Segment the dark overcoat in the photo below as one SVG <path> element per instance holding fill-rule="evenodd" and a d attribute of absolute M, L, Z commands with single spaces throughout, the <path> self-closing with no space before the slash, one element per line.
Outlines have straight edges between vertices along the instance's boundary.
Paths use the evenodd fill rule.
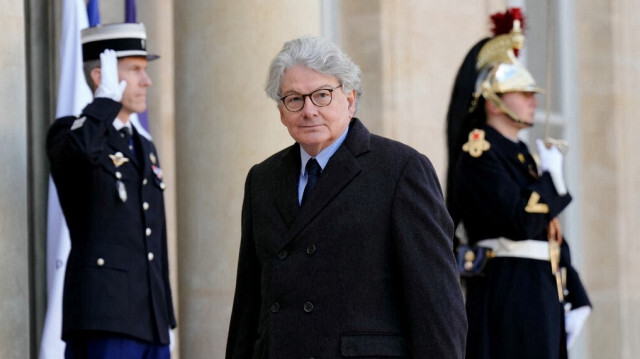
<path fill-rule="evenodd" d="M 236 289 L 227 347 L 226 358 L 416 358 L 463 358 L 467 327 L 462 298 L 452 250 L 452 221 L 446 209 L 436 173 L 428 159 L 408 146 L 369 133 L 359 120 L 353 119 L 346 139 L 327 163 L 314 189 L 302 207 L 298 207 L 298 179 L 301 165 L 299 144 L 294 145 L 274 155 L 251 169 L 246 180 L 242 220 L 242 231 Z"/>
<path fill-rule="evenodd" d="M 466 279 L 467 298 L 467 311 L 469 326 L 467 358 L 481 359 L 540 358 L 554 359 L 566 358 L 564 323 L 564 306 L 560 303 L 555 278 L 551 273 L 550 262 L 535 259 L 500 257 L 489 260 L 483 275 Z M 455 168 L 452 191 L 454 212 L 459 215 L 471 246 L 480 240 L 503 237 L 516 241 L 530 239 L 547 242 L 547 227 L 551 219 L 558 216 L 572 200 L 569 194 L 562 196 L 557 193 L 549 173 L 539 176 L 535 162 L 524 142 L 512 142 L 490 126 L 482 126 L 482 130 L 489 145 L 478 157 L 466 152 L 462 153 Z M 567 302 L 575 308 L 591 304 L 576 271 L 571 264 L 568 242 L 564 240 L 561 250 L 562 255 L 560 266 L 567 268 Z"/>
<path fill-rule="evenodd" d="M 169 344 L 168 328 L 176 326 L 169 279 L 162 173 L 154 144 L 134 130 L 137 157 L 130 151 L 127 144 L 111 124 L 121 109 L 121 104 L 105 98 L 97 98 L 84 109 L 80 118 L 64 117 L 56 120 L 48 132 L 47 151 L 51 166 L 51 173 L 57 189 L 60 202 L 70 232 L 71 248 L 67 263 L 63 299 L 63 324 L 62 335 L 65 340 L 90 332 L 101 331 L 125 335 L 151 342 Z"/>

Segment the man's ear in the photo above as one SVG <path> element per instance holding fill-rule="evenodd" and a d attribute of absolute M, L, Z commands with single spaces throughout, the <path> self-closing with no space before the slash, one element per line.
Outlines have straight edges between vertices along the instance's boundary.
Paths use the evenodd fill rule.
<path fill-rule="evenodd" d="M 352 118 L 356 110 L 357 92 L 354 88 L 351 92 L 347 93 L 346 93 L 348 105 L 348 111 L 350 114 Z"/>
<path fill-rule="evenodd" d="M 101 82 L 101 68 L 99 67 L 95 67 L 97 68 L 92 69 L 90 73 L 91 79 L 95 86 L 96 89 L 100 84 Z"/>
<path fill-rule="evenodd" d="M 485 102 L 485 112 L 488 114 L 498 115 L 502 113 L 503 111 L 495 104 L 490 100 L 488 98 Z"/>

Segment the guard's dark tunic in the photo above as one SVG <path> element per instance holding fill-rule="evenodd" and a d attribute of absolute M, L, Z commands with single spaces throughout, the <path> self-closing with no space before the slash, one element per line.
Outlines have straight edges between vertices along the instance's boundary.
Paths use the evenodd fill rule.
<path fill-rule="evenodd" d="M 499 257 L 490 260 L 485 269 L 485 276 L 467 279 L 467 311 L 469 326 L 467 346 L 467 358 L 499 359 L 504 358 L 545 358 L 550 359 L 566 357 L 563 306 L 559 303 L 555 279 L 551 273 L 550 262 L 532 259 Z M 462 153 L 455 168 L 453 187 L 453 206 L 466 230 L 470 245 L 484 239 L 503 237 L 513 240 L 533 239 L 547 242 L 546 228 L 551 219 L 557 216 L 571 201 L 570 195 L 560 196 L 556 191 L 548 172 L 538 177 L 536 165 L 525 144 L 507 139 L 489 125 L 481 128 L 490 147 L 475 158 L 468 152 Z M 565 240 L 562 246 L 561 266 L 567 267 L 567 285 L 569 293 L 566 299 L 575 308 L 590 304 L 577 273 L 571 265 L 568 247 Z"/>
<path fill-rule="evenodd" d="M 71 247 L 66 270 L 63 301 L 63 339 L 68 340 L 77 336 L 97 331 L 129 336 L 151 342 L 169 344 L 168 328 L 176 325 L 173 309 L 169 278 L 162 174 L 154 145 L 134 130 L 133 136 L 138 156 L 134 155 L 112 124 L 122 105 L 109 99 L 98 98 L 86 107 L 79 118 L 67 117 L 57 119 L 48 132 L 47 150 L 51 165 L 51 171 L 70 233 Z"/>

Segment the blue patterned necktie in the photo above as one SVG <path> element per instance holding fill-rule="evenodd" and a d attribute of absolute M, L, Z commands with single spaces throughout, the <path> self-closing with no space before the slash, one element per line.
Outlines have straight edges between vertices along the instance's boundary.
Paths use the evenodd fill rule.
<path fill-rule="evenodd" d="M 315 158 L 311 158 L 307 163 L 305 168 L 307 175 L 307 183 L 303 192 L 302 200 L 300 205 L 304 204 L 305 200 L 308 196 L 311 191 L 315 186 L 322 170 Z"/>

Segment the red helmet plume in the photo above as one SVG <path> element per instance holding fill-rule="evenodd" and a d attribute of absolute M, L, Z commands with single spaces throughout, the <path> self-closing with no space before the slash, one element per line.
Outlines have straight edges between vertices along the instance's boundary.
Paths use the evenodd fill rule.
<path fill-rule="evenodd" d="M 509 33 L 512 29 L 514 20 L 520 20 L 521 27 L 524 32 L 525 26 L 525 18 L 522 13 L 520 8 L 511 8 L 502 13 L 496 13 L 491 16 L 491 20 L 493 24 L 491 31 L 496 36 Z"/>

